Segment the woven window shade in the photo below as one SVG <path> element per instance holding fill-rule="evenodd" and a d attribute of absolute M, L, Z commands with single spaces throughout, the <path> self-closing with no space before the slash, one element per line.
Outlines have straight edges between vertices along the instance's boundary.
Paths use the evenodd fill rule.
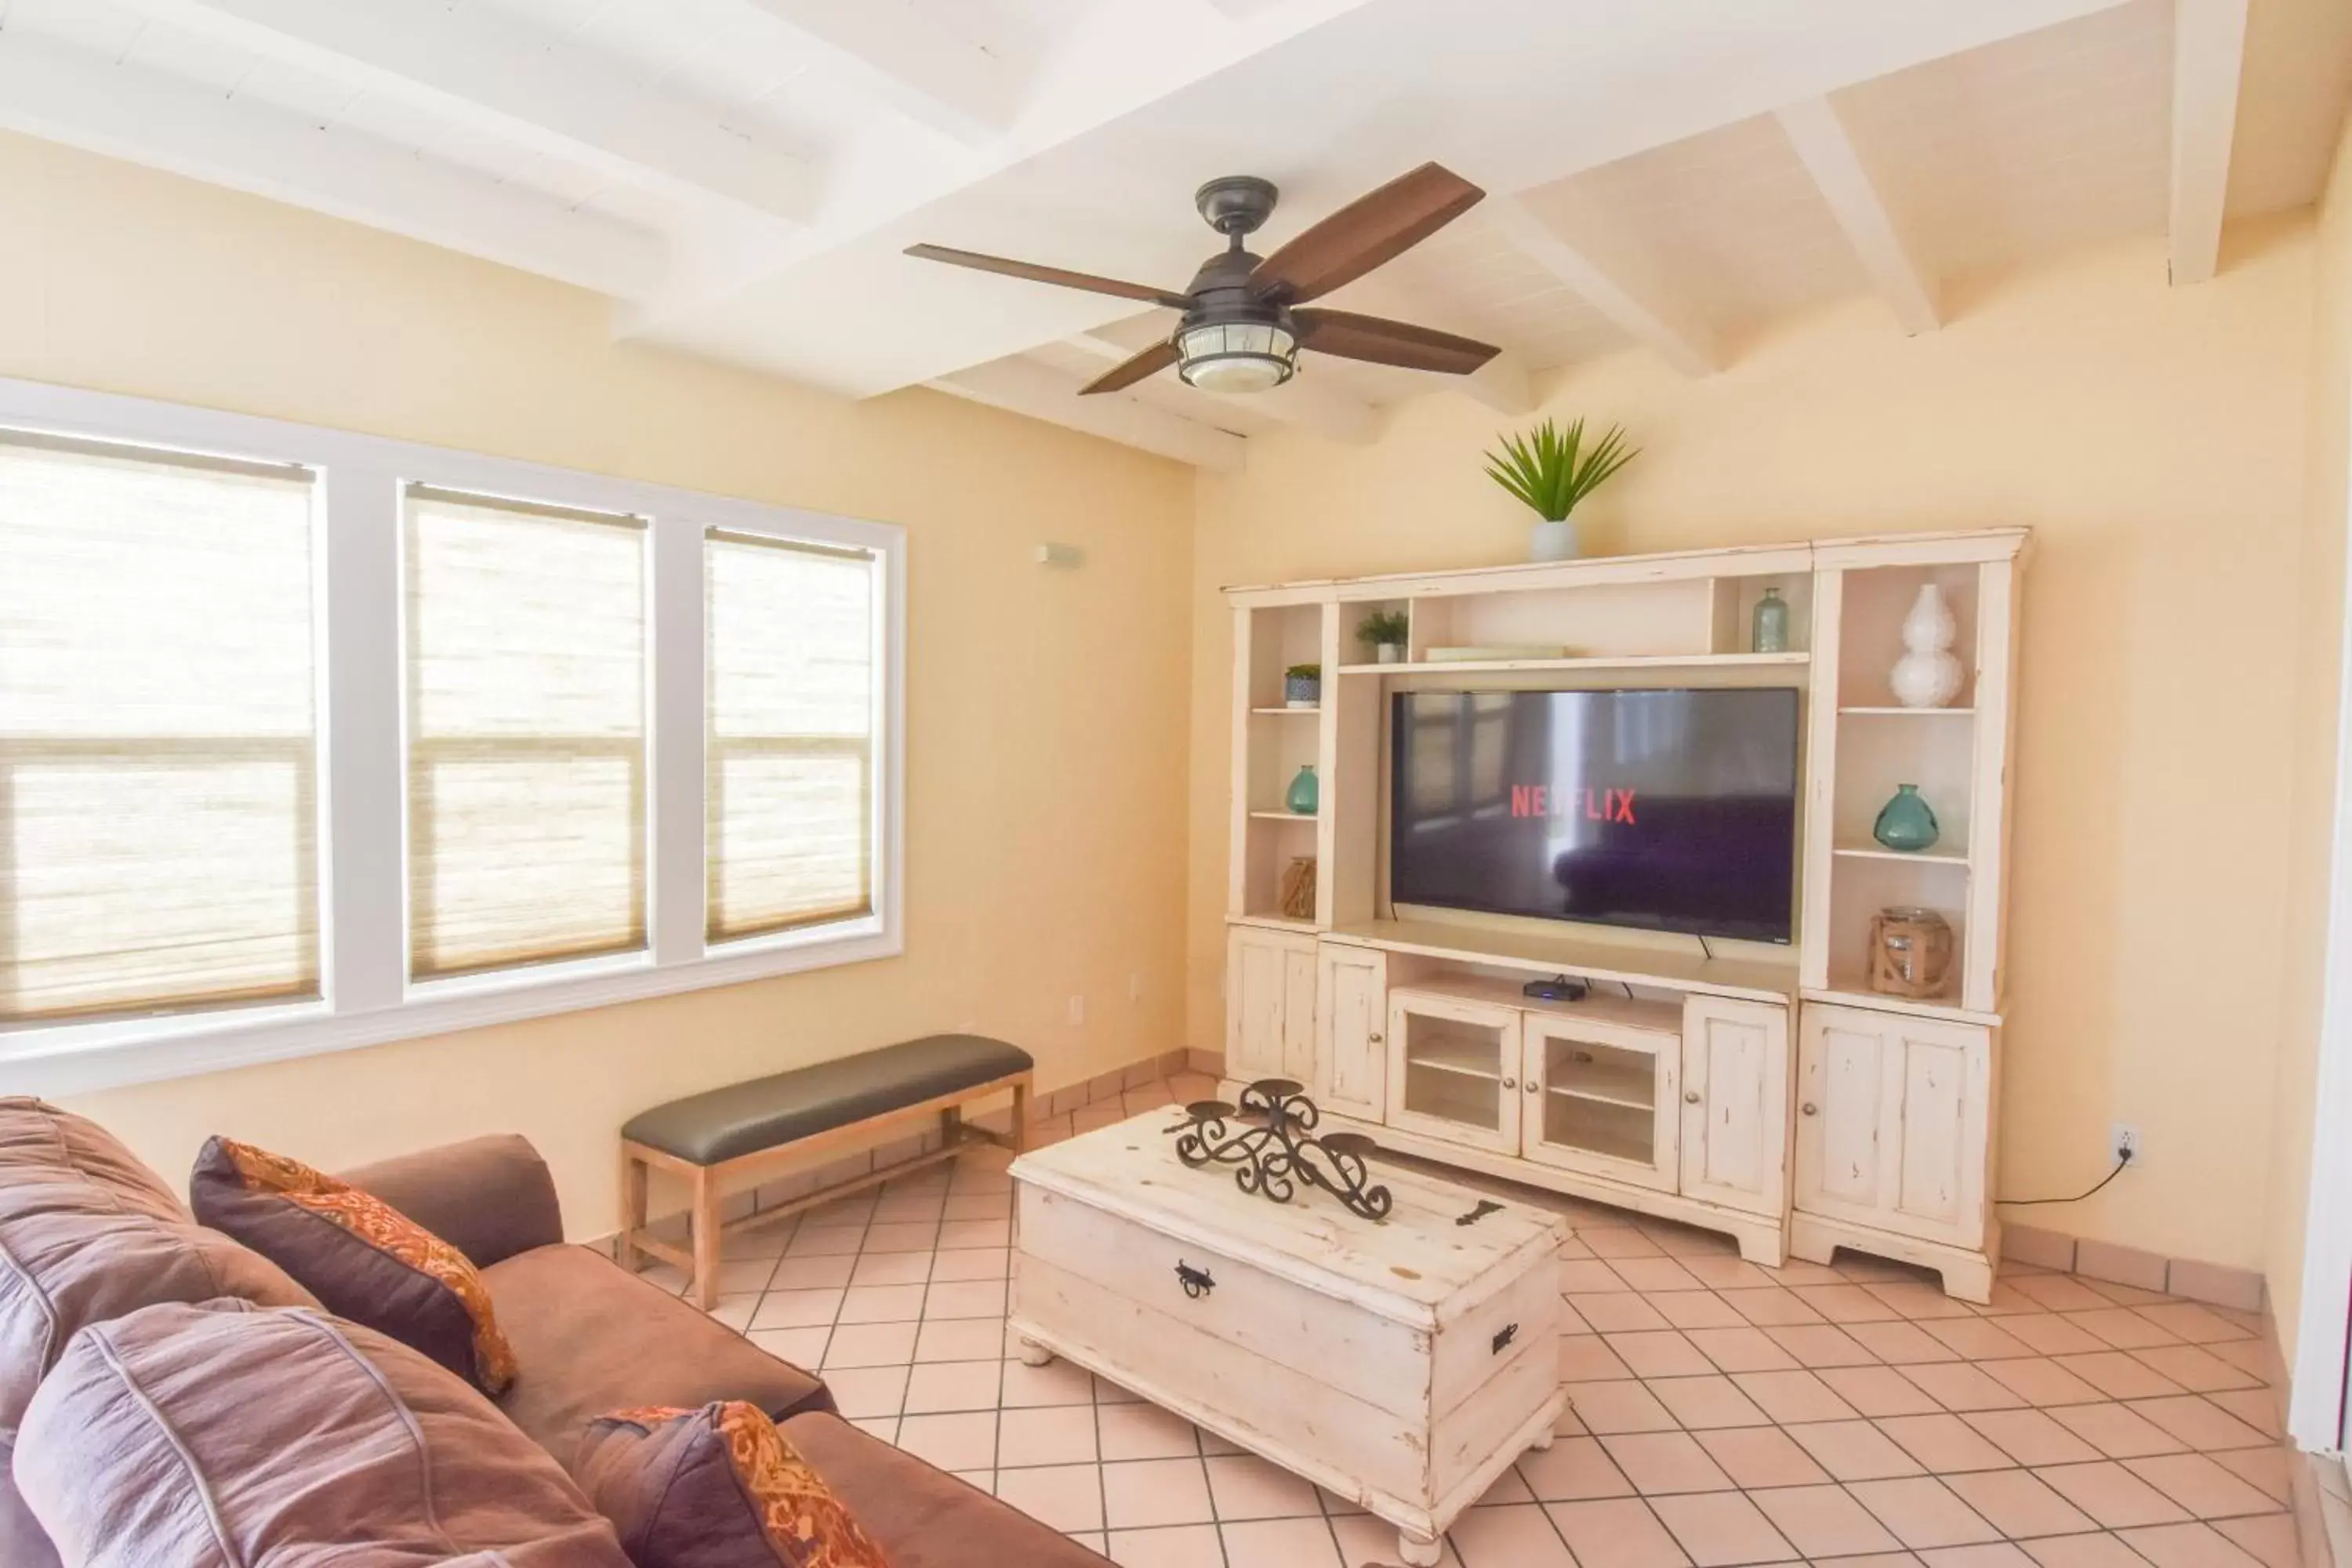
<path fill-rule="evenodd" d="M 706 541 L 708 875 L 707 936 L 715 942 L 862 917 L 874 909 L 875 624 L 876 565 L 868 553 L 715 532 Z"/>
<path fill-rule="evenodd" d="M 212 460 L 126 447 L 0 434 L 0 1023 L 140 1015 L 319 995 L 312 563 L 314 474 L 300 468 Z"/>
<path fill-rule="evenodd" d="M 646 629 L 644 522 L 635 518 L 523 504 L 411 486 L 406 498 L 410 928 L 411 974 L 422 979 L 638 950 L 646 946 Z"/>

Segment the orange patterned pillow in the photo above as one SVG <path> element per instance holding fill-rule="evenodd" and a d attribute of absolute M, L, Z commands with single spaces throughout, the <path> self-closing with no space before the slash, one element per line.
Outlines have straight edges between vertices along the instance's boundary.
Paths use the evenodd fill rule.
<path fill-rule="evenodd" d="M 615 1411 L 592 1425 L 576 1473 L 595 1505 L 618 1528 L 625 1550 L 641 1568 L 888 1568 L 879 1547 L 758 1405 L 732 1400 L 694 1409 L 641 1408 Z"/>
<path fill-rule="evenodd" d="M 462 1252 L 376 1197 L 301 1163 L 242 1142 L 214 1137 L 202 1149 L 189 1184 L 191 1203 L 198 1219 L 262 1253 L 312 1292 L 333 1314 L 386 1333 L 439 1362 L 492 1395 L 505 1392 L 515 1377 L 514 1355 L 495 1320 L 489 1293 L 477 1268 Z"/>

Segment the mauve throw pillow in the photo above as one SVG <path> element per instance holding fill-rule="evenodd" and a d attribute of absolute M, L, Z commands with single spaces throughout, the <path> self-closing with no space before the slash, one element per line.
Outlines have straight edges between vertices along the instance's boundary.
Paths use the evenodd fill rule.
<path fill-rule="evenodd" d="M 377 1330 L 429 1356 L 492 1396 L 503 1393 L 515 1378 L 514 1356 L 496 1321 L 489 1291 L 465 1254 L 373 1196 L 290 1158 L 215 1136 L 203 1146 L 191 1176 L 190 1195 L 196 1217 L 266 1256 L 307 1288 L 335 1315 Z"/>
<path fill-rule="evenodd" d="M 31 1097 L 0 1098 L 0 1563 L 8 1568 L 54 1568 L 57 1560 L 46 1536 L 25 1509 L 11 1476 L 20 1420 L 36 1390 L 78 1330 L 157 1303 L 240 1297 L 266 1305 L 315 1305 L 312 1296 L 267 1258 L 196 1222 L 168 1187 L 110 1133 L 86 1119 Z"/>
<path fill-rule="evenodd" d="M 389 1337 L 309 1309 L 262 1310 L 239 1301 L 152 1307 L 79 1332 L 29 1406 L 16 1466 L 26 1500 L 73 1568 L 631 1568 L 612 1531 L 558 1464 L 462 1380 Z"/>
<path fill-rule="evenodd" d="M 627 1554 L 642 1568 L 888 1568 L 880 1550 L 824 1482 L 755 1405 L 730 1400 L 691 1410 L 657 1408 L 614 1412 L 590 1427 L 576 1472 L 598 1510 L 614 1523 Z"/>

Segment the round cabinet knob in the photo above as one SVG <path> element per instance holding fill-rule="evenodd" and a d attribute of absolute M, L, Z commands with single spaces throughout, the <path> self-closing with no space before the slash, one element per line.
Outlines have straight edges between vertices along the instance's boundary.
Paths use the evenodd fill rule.
<path fill-rule="evenodd" d="M 1377 1033 L 1372 1033 L 1367 1037 L 1369 1043 L 1377 1045 L 1383 1043 L 1383 1035 Z"/>
<path fill-rule="evenodd" d="M 1701 1096 L 1696 1090 L 1687 1090 L 1684 1096 L 1685 1101 L 1689 1104 L 1696 1105 L 1700 1103 Z"/>
<path fill-rule="evenodd" d="M 1805 1102 L 1801 1107 L 1801 1114 L 1808 1117 L 1817 1116 L 1817 1106 L 1811 1102 Z"/>
<path fill-rule="evenodd" d="M 1526 1082 L 1524 1087 L 1527 1093 L 1530 1095 L 1536 1095 L 1539 1090 L 1539 1085 L 1534 1080 L 1530 1079 Z"/>
<path fill-rule="evenodd" d="M 1507 1077 L 1502 1079 L 1501 1088 L 1507 1092 L 1517 1087 L 1515 1078 Z"/>

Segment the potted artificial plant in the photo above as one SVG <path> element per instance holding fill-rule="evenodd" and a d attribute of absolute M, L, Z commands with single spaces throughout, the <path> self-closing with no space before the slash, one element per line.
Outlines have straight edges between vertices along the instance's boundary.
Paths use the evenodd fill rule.
<path fill-rule="evenodd" d="M 1591 493 L 1639 453 L 1626 446 L 1622 427 L 1613 426 L 1589 447 L 1584 445 L 1584 421 L 1575 420 L 1563 432 L 1549 419 L 1523 435 L 1505 437 L 1499 450 L 1488 453 L 1488 476 L 1538 514 L 1532 534 L 1530 557 L 1538 562 L 1573 559 L 1580 551 L 1571 511 Z"/>
<path fill-rule="evenodd" d="M 1321 666 L 1318 663 L 1291 665 L 1286 669 L 1284 691 L 1286 705 L 1295 709 L 1311 709 L 1319 706 L 1319 696 Z"/>
<path fill-rule="evenodd" d="M 1368 615 L 1359 623 L 1358 633 L 1360 639 L 1374 647 L 1376 661 L 1383 664 L 1402 662 L 1409 635 L 1409 620 L 1406 613 L 1399 610 L 1378 610 Z"/>

